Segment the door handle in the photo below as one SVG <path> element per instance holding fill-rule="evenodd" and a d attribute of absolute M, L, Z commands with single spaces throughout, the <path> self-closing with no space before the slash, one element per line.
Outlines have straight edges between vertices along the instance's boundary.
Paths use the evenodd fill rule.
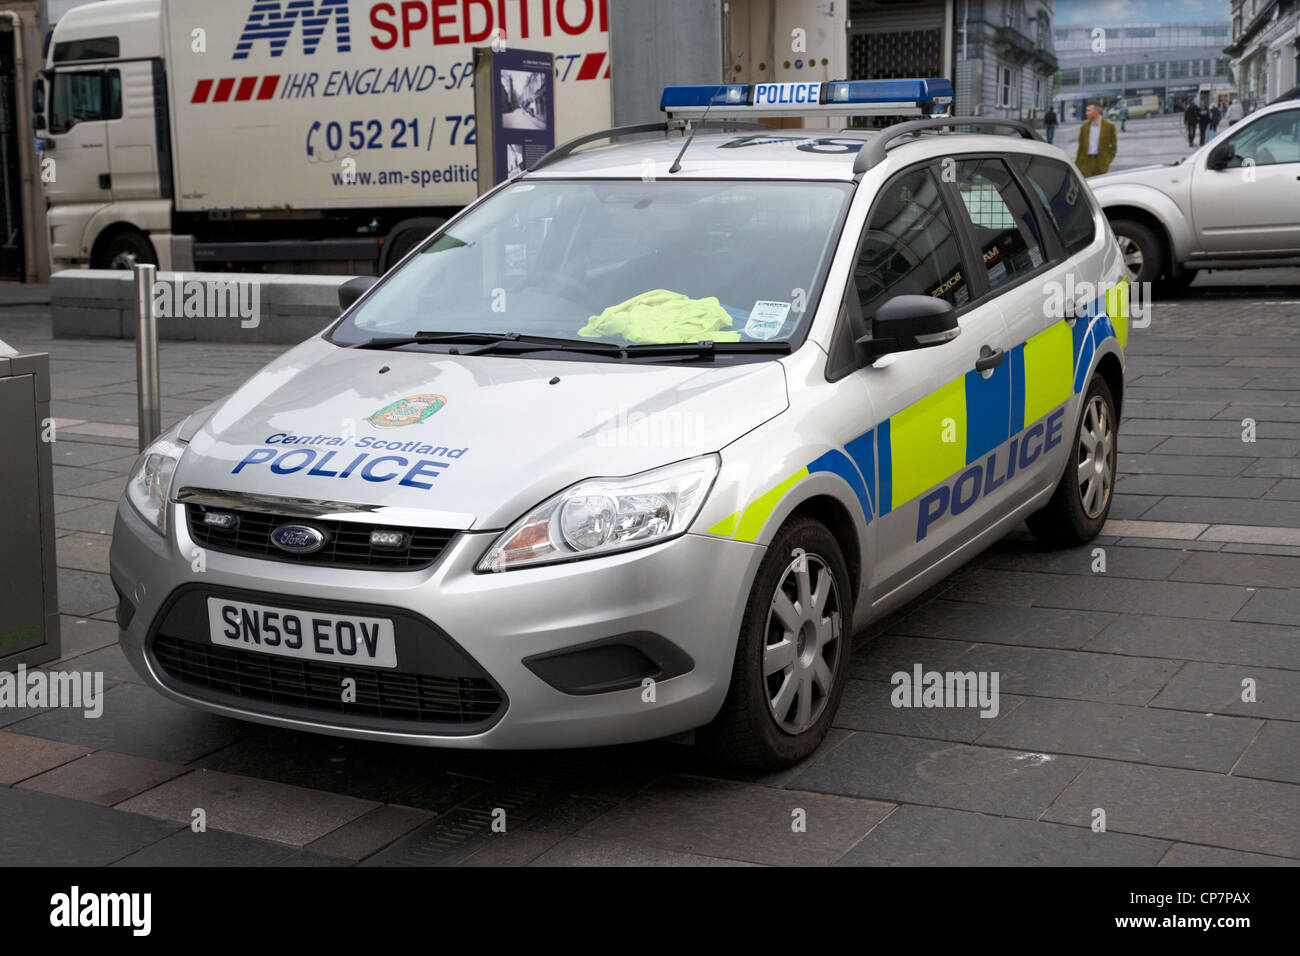
<path fill-rule="evenodd" d="M 976 360 L 975 370 L 981 373 L 990 372 L 1004 361 L 1006 356 L 1004 349 L 999 347 L 995 349 L 986 345 L 981 348 L 980 357 Z"/>
<path fill-rule="evenodd" d="M 111 175 L 108 173 L 101 173 L 98 178 L 99 186 L 102 189 L 111 189 Z"/>

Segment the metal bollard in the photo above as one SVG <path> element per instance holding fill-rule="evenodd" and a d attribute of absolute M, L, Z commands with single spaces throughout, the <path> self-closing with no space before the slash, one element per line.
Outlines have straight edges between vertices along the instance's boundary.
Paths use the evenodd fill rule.
<path fill-rule="evenodd" d="M 144 449 L 161 433 L 161 421 L 157 321 L 153 306 L 156 271 L 155 265 L 138 263 L 133 266 L 135 283 L 136 345 L 138 388 L 138 438 L 140 451 Z"/>

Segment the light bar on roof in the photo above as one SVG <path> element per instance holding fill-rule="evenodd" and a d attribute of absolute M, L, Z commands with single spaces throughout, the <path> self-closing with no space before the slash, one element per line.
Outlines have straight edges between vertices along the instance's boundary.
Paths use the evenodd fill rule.
<path fill-rule="evenodd" d="M 940 116 L 946 114 L 953 100 L 952 83 L 944 78 L 921 79 L 701 85 L 664 87 L 660 108 L 671 117 L 693 118 L 707 115 L 718 118 L 734 118 L 750 116 L 844 116 L 857 115 L 894 116 Z"/>

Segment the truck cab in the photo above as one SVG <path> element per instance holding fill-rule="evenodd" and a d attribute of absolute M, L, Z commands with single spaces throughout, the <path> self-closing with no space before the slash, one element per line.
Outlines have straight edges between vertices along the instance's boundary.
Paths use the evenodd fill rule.
<path fill-rule="evenodd" d="M 43 154 L 42 177 L 50 207 L 48 217 L 53 268 L 129 268 L 134 262 L 148 262 L 171 269 L 171 165 L 161 20 L 158 0 L 126 0 L 113 4 L 90 4 L 69 10 L 54 29 L 41 82 L 45 86 L 44 111 L 35 119 Z"/>

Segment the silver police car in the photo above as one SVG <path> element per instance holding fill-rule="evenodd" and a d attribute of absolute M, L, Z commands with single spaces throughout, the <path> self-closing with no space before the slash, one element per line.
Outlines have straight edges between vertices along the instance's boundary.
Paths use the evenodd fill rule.
<path fill-rule="evenodd" d="M 268 365 L 231 395 L 182 421 L 140 456 L 118 510 L 111 555 L 122 647 L 135 668 L 166 697 L 216 713 L 287 728 L 447 748 L 557 748 L 625 743 L 688 732 L 722 759 L 760 767 L 786 766 L 818 748 L 845 688 L 852 635 L 943 577 L 1023 521 L 1044 541 L 1078 544 L 1098 534 L 1111 504 L 1129 314 L 1123 262 L 1104 216 L 1066 156 L 1012 122 L 1014 136 L 960 133 L 978 121 L 935 116 L 952 95 L 946 80 L 679 88 L 664 91 L 669 123 L 622 131 L 619 145 L 572 142 L 468 207 L 363 294 L 349 282 L 342 319 Z M 923 117 L 875 131 L 769 130 L 742 122 L 796 104 L 806 115 L 897 112 Z"/>

